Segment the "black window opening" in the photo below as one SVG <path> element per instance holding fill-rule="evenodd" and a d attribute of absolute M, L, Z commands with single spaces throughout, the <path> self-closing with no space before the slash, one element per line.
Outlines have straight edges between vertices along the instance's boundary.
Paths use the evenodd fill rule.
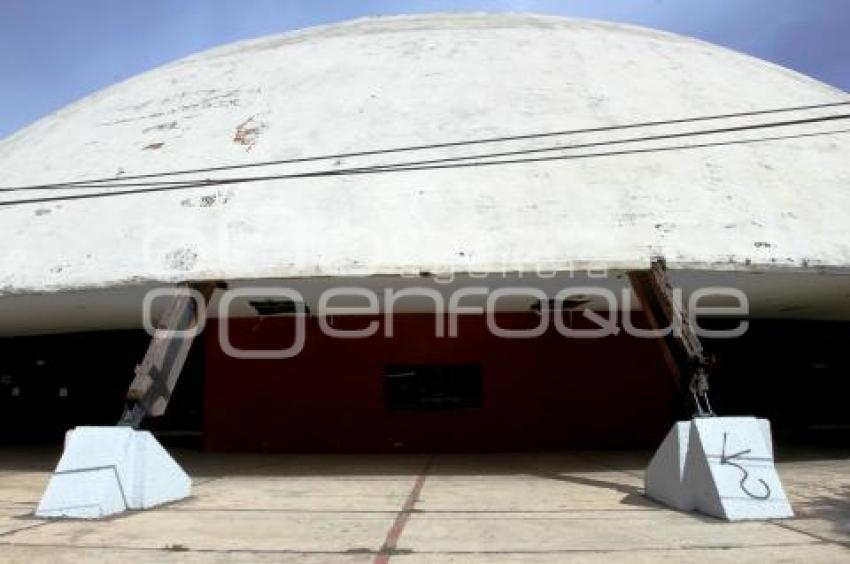
<path fill-rule="evenodd" d="M 459 410 L 480 408 L 482 401 L 482 382 L 481 367 L 477 365 L 455 364 L 457 365 L 387 365 L 384 369 L 384 388 L 386 405 L 390 412 Z"/>

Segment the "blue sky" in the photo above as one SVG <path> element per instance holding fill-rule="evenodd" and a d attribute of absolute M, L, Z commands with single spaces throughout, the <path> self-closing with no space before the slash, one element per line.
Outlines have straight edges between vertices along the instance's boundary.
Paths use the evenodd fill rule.
<path fill-rule="evenodd" d="M 517 11 L 602 19 L 639 24 L 693 36 L 767 59 L 810 75 L 845 90 L 850 90 L 850 0 L 514 0 L 494 1 L 472 0 L 441 1 L 433 0 L 143 0 L 0 0 L 0 137 L 4 137 L 44 115 L 105 86 L 199 50 L 235 40 L 368 15 L 445 11 Z"/>

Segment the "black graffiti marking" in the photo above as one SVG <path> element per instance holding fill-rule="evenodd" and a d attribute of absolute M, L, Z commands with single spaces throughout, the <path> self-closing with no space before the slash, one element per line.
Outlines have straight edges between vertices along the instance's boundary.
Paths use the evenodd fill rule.
<path fill-rule="evenodd" d="M 737 458 L 750 453 L 752 449 L 747 449 L 728 456 L 726 454 L 727 433 L 723 434 L 723 444 L 720 462 L 721 465 L 730 465 L 739 469 L 742 473 L 742 477 L 739 484 L 742 491 L 751 498 L 759 500 L 767 500 L 771 495 L 771 491 L 769 486 L 763 479 L 759 478 L 758 480 L 764 488 L 765 492 L 763 495 L 757 495 L 751 492 L 747 487 L 745 483 L 749 477 L 748 471 L 741 465 L 731 461 Z"/>

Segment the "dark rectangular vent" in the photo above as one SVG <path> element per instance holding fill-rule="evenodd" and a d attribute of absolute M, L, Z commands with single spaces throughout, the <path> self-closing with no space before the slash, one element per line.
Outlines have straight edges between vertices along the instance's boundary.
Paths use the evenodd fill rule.
<path fill-rule="evenodd" d="M 561 301 L 561 310 L 568 310 L 575 309 L 590 302 L 591 300 L 580 295 L 578 295 L 573 298 L 567 299 Z M 557 301 L 553 299 L 548 299 L 546 304 L 549 311 L 554 311 L 557 305 Z M 533 311 L 540 312 L 543 304 L 538 300 L 533 303 L 530 308 Z"/>
<path fill-rule="evenodd" d="M 281 300 L 273 300 L 251 301 L 249 303 L 259 316 L 264 316 L 301 313 L 306 314 L 310 313 L 309 307 L 304 302 L 296 302 L 292 300 L 283 299 Z"/>

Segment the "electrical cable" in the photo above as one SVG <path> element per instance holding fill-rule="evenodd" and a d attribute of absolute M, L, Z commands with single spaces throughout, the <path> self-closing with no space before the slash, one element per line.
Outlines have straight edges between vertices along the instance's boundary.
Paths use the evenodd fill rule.
<path fill-rule="evenodd" d="M 711 135 L 797 125 L 805 125 L 850 118 L 850 114 L 839 114 L 831 116 L 736 126 L 705 130 L 700 130 L 594 142 L 490 153 L 395 163 L 373 165 L 366 167 L 357 167 L 327 170 L 328 175 L 360 171 L 377 168 L 382 169 L 417 166 L 464 161 L 475 161 L 481 159 L 580 149 L 612 145 L 664 140 L 706 135 Z M 271 180 L 283 177 L 279 175 L 264 175 L 251 177 L 236 177 L 217 179 L 189 179 L 181 181 L 160 181 L 135 183 L 127 182 L 118 182 L 111 184 L 66 185 L 64 184 L 34 188 L 0 188 L 0 192 L 11 192 L 27 190 L 48 190 L 93 189 L 161 186 L 184 187 L 188 184 L 209 185 L 216 185 L 223 182 L 236 183 Z"/>
<path fill-rule="evenodd" d="M 624 124 L 538 133 L 496 137 L 469 140 L 398 147 L 286 159 L 249 163 L 131 175 L 123 177 L 98 178 L 62 183 L 56 183 L 8 188 L 2 190 L 37 189 L 92 184 L 190 174 L 300 163 L 324 160 L 368 156 L 490 143 L 502 142 L 588 133 L 594 133 L 636 128 L 687 123 L 694 122 L 809 110 L 850 105 L 850 100 L 833 102 L 738 112 L 683 118 L 638 122 Z"/>
<path fill-rule="evenodd" d="M 850 133 L 849 129 L 844 129 L 767 137 L 756 139 L 734 140 L 684 145 L 580 154 L 491 161 L 482 161 L 462 163 L 450 163 L 421 166 L 390 166 L 334 171 L 322 171 L 271 176 L 263 178 L 251 177 L 212 181 L 188 182 L 183 185 L 158 186 L 133 190 L 78 194 L 17 200 L 0 201 L 0 206 L 8 206 L 61 201 L 65 201 L 147 193 L 214 186 L 223 186 L 261 180 L 283 180 L 287 179 L 384 173 L 462 168 L 485 166 L 522 164 L 531 162 L 564 161 L 599 157 L 628 155 L 736 145 L 839 134 Z"/>

